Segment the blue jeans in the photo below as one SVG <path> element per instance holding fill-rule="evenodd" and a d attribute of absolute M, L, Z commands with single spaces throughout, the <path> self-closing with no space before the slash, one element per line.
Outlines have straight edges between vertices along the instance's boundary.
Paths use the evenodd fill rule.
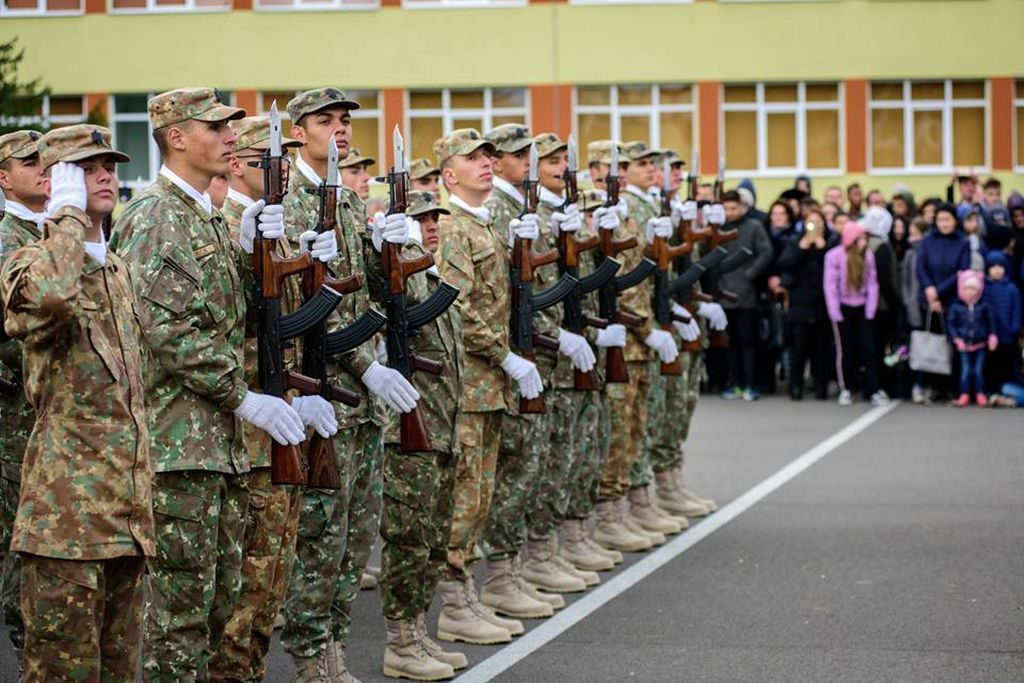
<path fill-rule="evenodd" d="M 984 393 L 984 362 L 986 353 L 984 349 L 980 349 L 975 351 L 966 351 L 960 352 L 961 367 L 960 380 L 961 393 L 971 393 L 971 381 L 973 378 L 975 388 L 973 393 Z"/>

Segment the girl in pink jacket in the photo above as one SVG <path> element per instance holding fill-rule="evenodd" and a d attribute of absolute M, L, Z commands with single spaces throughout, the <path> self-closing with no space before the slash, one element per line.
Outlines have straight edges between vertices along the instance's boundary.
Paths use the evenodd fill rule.
<path fill-rule="evenodd" d="M 879 387 L 879 362 L 874 321 L 879 299 L 879 289 L 874 255 L 869 249 L 865 230 L 859 223 L 850 223 L 842 230 L 842 244 L 830 250 L 825 254 L 823 284 L 827 310 L 832 326 L 836 350 L 836 371 L 840 392 L 839 405 L 850 405 L 853 401 L 848 382 L 862 365 L 865 370 L 862 394 L 875 405 L 885 405 L 890 398 Z"/>

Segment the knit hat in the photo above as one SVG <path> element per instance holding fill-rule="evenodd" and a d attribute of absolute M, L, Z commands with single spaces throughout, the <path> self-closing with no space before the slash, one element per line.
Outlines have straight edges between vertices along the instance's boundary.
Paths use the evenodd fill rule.
<path fill-rule="evenodd" d="M 1002 252 L 997 250 L 990 250 L 986 256 L 986 266 L 991 267 L 995 265 L 999 265 L 1004 267 L 1004 270 L 1008 264 L 1007 256 Z"/>
<path fill-rule="evenodd" d="M 893 224 L 893 218 L 889 211 L 881 207 L 875 206 L 869 208 L 861 220 L 861 223 L 868 233 L 876 237 L 886 240 Z"/>

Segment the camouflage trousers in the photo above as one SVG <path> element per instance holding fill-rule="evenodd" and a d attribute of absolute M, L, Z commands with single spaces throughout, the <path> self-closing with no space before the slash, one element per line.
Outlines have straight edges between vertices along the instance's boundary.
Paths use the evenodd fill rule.
<path fill-rule="evenodd" d="M 668 471 L 678 466 L 682 460 L 683 424 L 686 400 L 690 380 L 691 352 L 682 352 L 678 357 L 683 370 L 681 376 L 661 375 L 658 363 L 653 364 L 651 370 L 651 386 L 648 398 L 648 425 L 641 455 L 631 469 L 631 486 L 647 486 L 651 481 L 654 473 Z"/>
<path fill-rule="evenodd" d="M 339 431 L 334 441 L 343 483 L 338 491 L 309 488 L 303 489 L 294 569 L 285 604 L 286 627 L 281 638 L 286 650 L 296 657 L 314 657 L 332 641 L 344 644 L 351 628 L 350 607 L 358 593 L 360 580 L 378 531 L 382 493 L 382 434 L 379 425 L 365 421 L 356 427 Z"/>
<path fill-rule="evenodd" d="M 632 465 L 640 455 L 648 422 L 647 413 L 647 402 L 650 384 L 650 364 L 646 361 L 628 363 L 629 382 L 608 384 L 605 389 L 611 408 L 611 423 L 609 453 L 599 480 L 598 501 L 616 501 L 624 498 L 630 485 L 630 476 Z"/>
<path fill-rule="evenodd" d="M 243 546 L 249 495 L 244 476 L 197 470 L 155 473 L 153 485 L 153 503 L 156 528 L 156 555 L 149 563 L 149 593 L 145 608 L 143 643 L 144 680 L 165 682 L 192 681 L 203 677 L 213 653 L 217 651 L 226 626 L 235 608 L 242 585 Z"/>
<path fill-rule="evenodd" d="M 459 428 L 459 437 L 461 454 L 456 467 L 451 530 L 448 546 L 450 552 L 460 553 L 467 562 L 473 557 L 475 546 L 487 523 L 494 487 L 496 466 L 500 445 L 503 411 L 498 411 L 463 413 Z M 449 565 L 446 570 L 451 578 L 461 579 L 465 577 L 465 570 Z"/>
<path fill-rule="evenodd" d="M 610 423 L 610 408 L 606 393 L 600 392 L 587 392 L 588 398 L 578 419 L 574 452 L 573 463 L 570 468 L 568 505 L 564 517 L 574 519 L 586 519 L 593 513 L 597 495 L 598 480 L 607 458 L 609 449 Z"/>
<path fill-rule="evenodd" d="M 141 556 L 85 561 L 48 558 L 24 553 L 21 565 L 22 607 L 25 623 L 24 682 L 52 683 L 57 682 L 93 683 L 135 680 L 138 657 L 142 603 L 142 578 L 146 560 Z"/>
<path fill-rule="evenodd" d="M 19 464 L 6 462 L 0 462 L 2 473 L 0 477 L 0 547 L 2 554 L 0 561 L 0 607 L 2 607 L 3 619 L 13 646 L 17 651 L 24 647 L 24 626 L 21 613 L 20 596 L 21 557 L 19 553 L 9 551 L 13 526 L 19 500 L 20 478 L 7 476 L 11 474 L 18 475 Z"/>
<path fill-rule="evenodd" d="M 689 352 L 690 362 L 687 378 L 688 379 L 685 398 L 683 403 L 682 416 L 680 427 L 680 443 L 684 444 L 684 448 L 680 450 L 678 465 L 682 465 L 685 460 L 685 443 L 688 439 L 691 424 L 700 395 L 700 387 L 704 366 L 704 357 L 702 352 Z"/>
<path fill-rule="evenodd" d="M 245 530 L 242 586 L 236 607 L 225 628 L 220 647 L 209 664 L 209 681 L 246 681 L 258 683 L 264 680 L 265 662 L 274 629 L 274 622 L 285 597 L 295 557 L 295 548 L 300 508 L 301 490 L 297 487 L 272 485 L 270 468 L 262 467 L 245 474 L 249 491 L 249 501 Z"/>
<path fill-rule="evenodd" d="M 546 413 L 516 414 L 502 413 L 500 448 L 496 465 L 495 486 L 485 528 L 481 536 L 480 543 L 486 559 L 494 561 L 515 556 L 527 540 L 527 511 L 538 473 L 542 456 L 547 449 L 550 430 L 550 416 Z"/>
<path fill-rule="evenodd" d="M 452 455 L 443 453 L 402 454 L 396 445 L 387 445 L 384 457 L 384 493 L 380 532 L 382 537 L 380 589 L 383 616 L 390 620 L 413 619 L 429 610 L 441 572 L 446 564 L 448 539 L 450 534 L 456 464 Z"/>

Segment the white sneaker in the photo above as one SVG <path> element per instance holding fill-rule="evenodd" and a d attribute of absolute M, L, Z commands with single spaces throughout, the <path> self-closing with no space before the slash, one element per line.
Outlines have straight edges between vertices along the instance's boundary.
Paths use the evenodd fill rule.
<path fill-rule="evenodd" d="M 890 402 L 890 398 L 884 390 L 880 390 L 871 395 L 870 401 L 873 406 L 887 406 Z"/>
<path fill-rule="evenodd" d="M 912 403 L 920 405 L 926 403 L 927 399 L 927 393 L 923 386 L 914 385 L 912 388 Z"/>
<path fill-rule="evenodd" d="M 848 406 L 853 404 L 853 400 L 851 392 L 848 390 L 842 390 L 839 395 L 838 400 L 838 404 L 842 406 Z"/>

